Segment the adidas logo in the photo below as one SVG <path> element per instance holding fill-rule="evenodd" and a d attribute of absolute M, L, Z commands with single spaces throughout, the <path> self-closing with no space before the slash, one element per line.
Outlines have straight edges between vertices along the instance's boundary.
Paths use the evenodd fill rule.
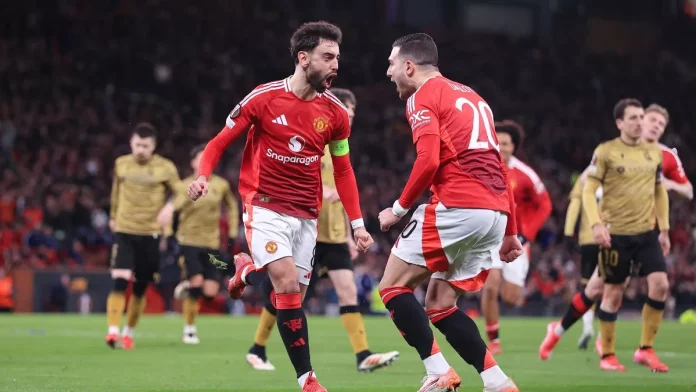
<path fill-rule="evenodd" d="M 306 345 L 306 343 L 304 339 L 302 338 L 300 338 L 289 346 L 289 348 L 295 348 L 300 347 Z"/>
<path fill-rule="evenodd" d="M 271 121 L 273 123 L 281 125 L 288 126 L 288 124 L 286 118 L 284 114 L 282 114 L 282 115 Z"/>

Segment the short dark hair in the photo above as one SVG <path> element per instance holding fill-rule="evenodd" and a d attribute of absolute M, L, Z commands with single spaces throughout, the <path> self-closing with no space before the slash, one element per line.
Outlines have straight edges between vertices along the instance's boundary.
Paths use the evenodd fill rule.
<path fill-rule="evenodd" d="M 309 22 L 302 25 L 293 33 L 290 42 L 290 52 L 295 64 L 299 64 L 298 54 L 301 50 L 308 52 L 317 47 L 322 39 L 336 42 L 340 45 L 342 42 L 342 30 L 337 26 L 325 21 L 319 21 L 315 22 Z"/>
<path fill-rule="evenodd" d="M 357 101 L 355 96 L 353 92 L 347 89 L 339 88 L 333 88 L 329 90 L 333 94 L 344 104 L 349 103 L 353 104 L 355 106 L 357 105 Z"/>
<path fill-rule="evenodd" d="M 626 108 L 631 107 L 635 107 L 642 108 L 643 106 L 641 102 L 637 99 L 633 98 L 625 98 L 618 101 L 613 110 L 613 115 L 615 120 L 622 119 L 624 118 Z"/>
<path fill-rule="evenodd" d="M 189 155 L 190 155 L 190 159 L 194 159 L 196 156 L 198 154 L 205 149 L 206 145 L 205 144 L 201 144 L 192 148 Z"/>
<path fill-rule="evenodd" d="M 142 138 L 152 138 L 157 140 L 157 129 L 152 124 L 145 122 L 141 122 L 136 125 L 133 130 L 133 135 L 136 135 Z"/>
<path fill-rule="evenodd" d="M 512 120 L 506 120 L 508 119 L 495 123 L 495 129 L 496 133 L 505 133 L 509 135 L 512 141 L 515 146 L 515 150 L 519 149 L 524 139 L 524 130 L 522 126 L 518 123 Z"/>
<path fill-rule="evenodd" d="M 438 63 L 438 51 L 437 46 L 432 37 L 424 33 L 415 33 L 398 38 L 393 44 L 392 47 L 399 47 L 399 56 L 403 56 L 412 61 L 417 65 L 428 65 L 437 67 Z"/>

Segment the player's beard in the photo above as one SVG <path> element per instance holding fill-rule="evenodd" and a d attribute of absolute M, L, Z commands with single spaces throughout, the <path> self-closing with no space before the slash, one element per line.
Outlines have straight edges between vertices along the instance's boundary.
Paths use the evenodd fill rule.
<path fill-rule="evenodd" d="M 311 68 L 311 65 L 307 71 L 307 81 L 318 93 L 322 93 L 330 87 L 332 82 L 336 75 L 337 74 L 329 72 L 325 75 L 323 75 L 318 71 Z"/>

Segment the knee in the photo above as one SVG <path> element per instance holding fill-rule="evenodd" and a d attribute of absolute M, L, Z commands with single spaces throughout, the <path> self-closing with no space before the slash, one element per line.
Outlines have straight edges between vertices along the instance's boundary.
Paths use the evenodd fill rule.
<path fill-rule="evenodd" d="M 456 306 L 456 300 L 452 301 L 448 298 L 443 298 L 431 295 L 426 295 L 425 306 L 427 311 L 442 309 L 448 309 Z"/>
<path fill-rule="evenodd" d="M 621 302 L 623 291 L 621 285 L 605 285 L 604 295 L 602 299 L 602 308 L 609 312 L 617 312 Z"/>
<path fill-rule="evenodd" d="M 339 305 L 343 306 L 346 305 L 357 305 L 357 289 L 353 281 L 343 282 L 334 285 L 338 297 Z"/>
<path fill-rule="evenodd" d="M 126 290 L 128 286 L 128 280 L 121 278 L 116 278 L 114 279 L 113 280 L 113 292 L 121 293 L 125 293 Z"/>
<path fill-rule="evenodd" d="M 492 279 L 494 280 L 487 280 L 484 286 L 482 291 L 482 295 L 487 297 L 490 298 L 495 298 L 497 301 L 497 298 L 500 292 L 500 285 L 498 280 L 496 279 Z"/>
<path fill-rule="evenodd" d="M 503 301 L 506 305 L 512 306 L 516 306 L 519 302 L 521 298 L 521 290 L 503 290 L 501 297 Z"/>
<path fill-rule="evenodd" d="M 665 273 L 656 273 L 655 276 L 649 276 L 648 278 L 649 289 L 648 287 L 649 294 L 648 296 L 656 300 L 664 301 L 668 297 L 669 291 L 669 284 L 667 276 Z"/>
<path fill-rule="evenodd" d="M 587 286 L 586 285 L 584 292 L 587 297 L 592 300 L 595 300 L 601 296 L 603 292 L 603 285 L 601 284 L 591 284 Z"/>
<path fill-rule="evenodd" d="M 273 280 L 273 286 L 276 294 L 300 293 L 299 280 L 297 276 L 284 276 Z"/>
<path fill-rule="evenodd" d="M 144 296 L 148 285 L 148 281 L 135 281 L 133 284 L 133 295 L 139 297 L 140 297 Z"/>

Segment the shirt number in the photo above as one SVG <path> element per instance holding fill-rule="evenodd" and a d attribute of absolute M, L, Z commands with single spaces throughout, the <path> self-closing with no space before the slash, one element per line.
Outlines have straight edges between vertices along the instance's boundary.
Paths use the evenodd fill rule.
<path fill-rule="evenodd" d="M 489 105 L 483 101 L 479 101 L 477 105 L 476 105 L 466 98 L 460 97 L 455 102 L 455 107 L 462 112 L 465 105 L 471 108 L 473 113 L 472 132 L 469 144 L 468 149 L 488 149 L 493 148 L 499 152 L 499 147 L 493 135 L 493 131 L 486 111 L 492 120 L 493 114 Z M 486 134 L 487 140 L 479 141 L 480 133 L 480 125 L 482 121 Z"/>

